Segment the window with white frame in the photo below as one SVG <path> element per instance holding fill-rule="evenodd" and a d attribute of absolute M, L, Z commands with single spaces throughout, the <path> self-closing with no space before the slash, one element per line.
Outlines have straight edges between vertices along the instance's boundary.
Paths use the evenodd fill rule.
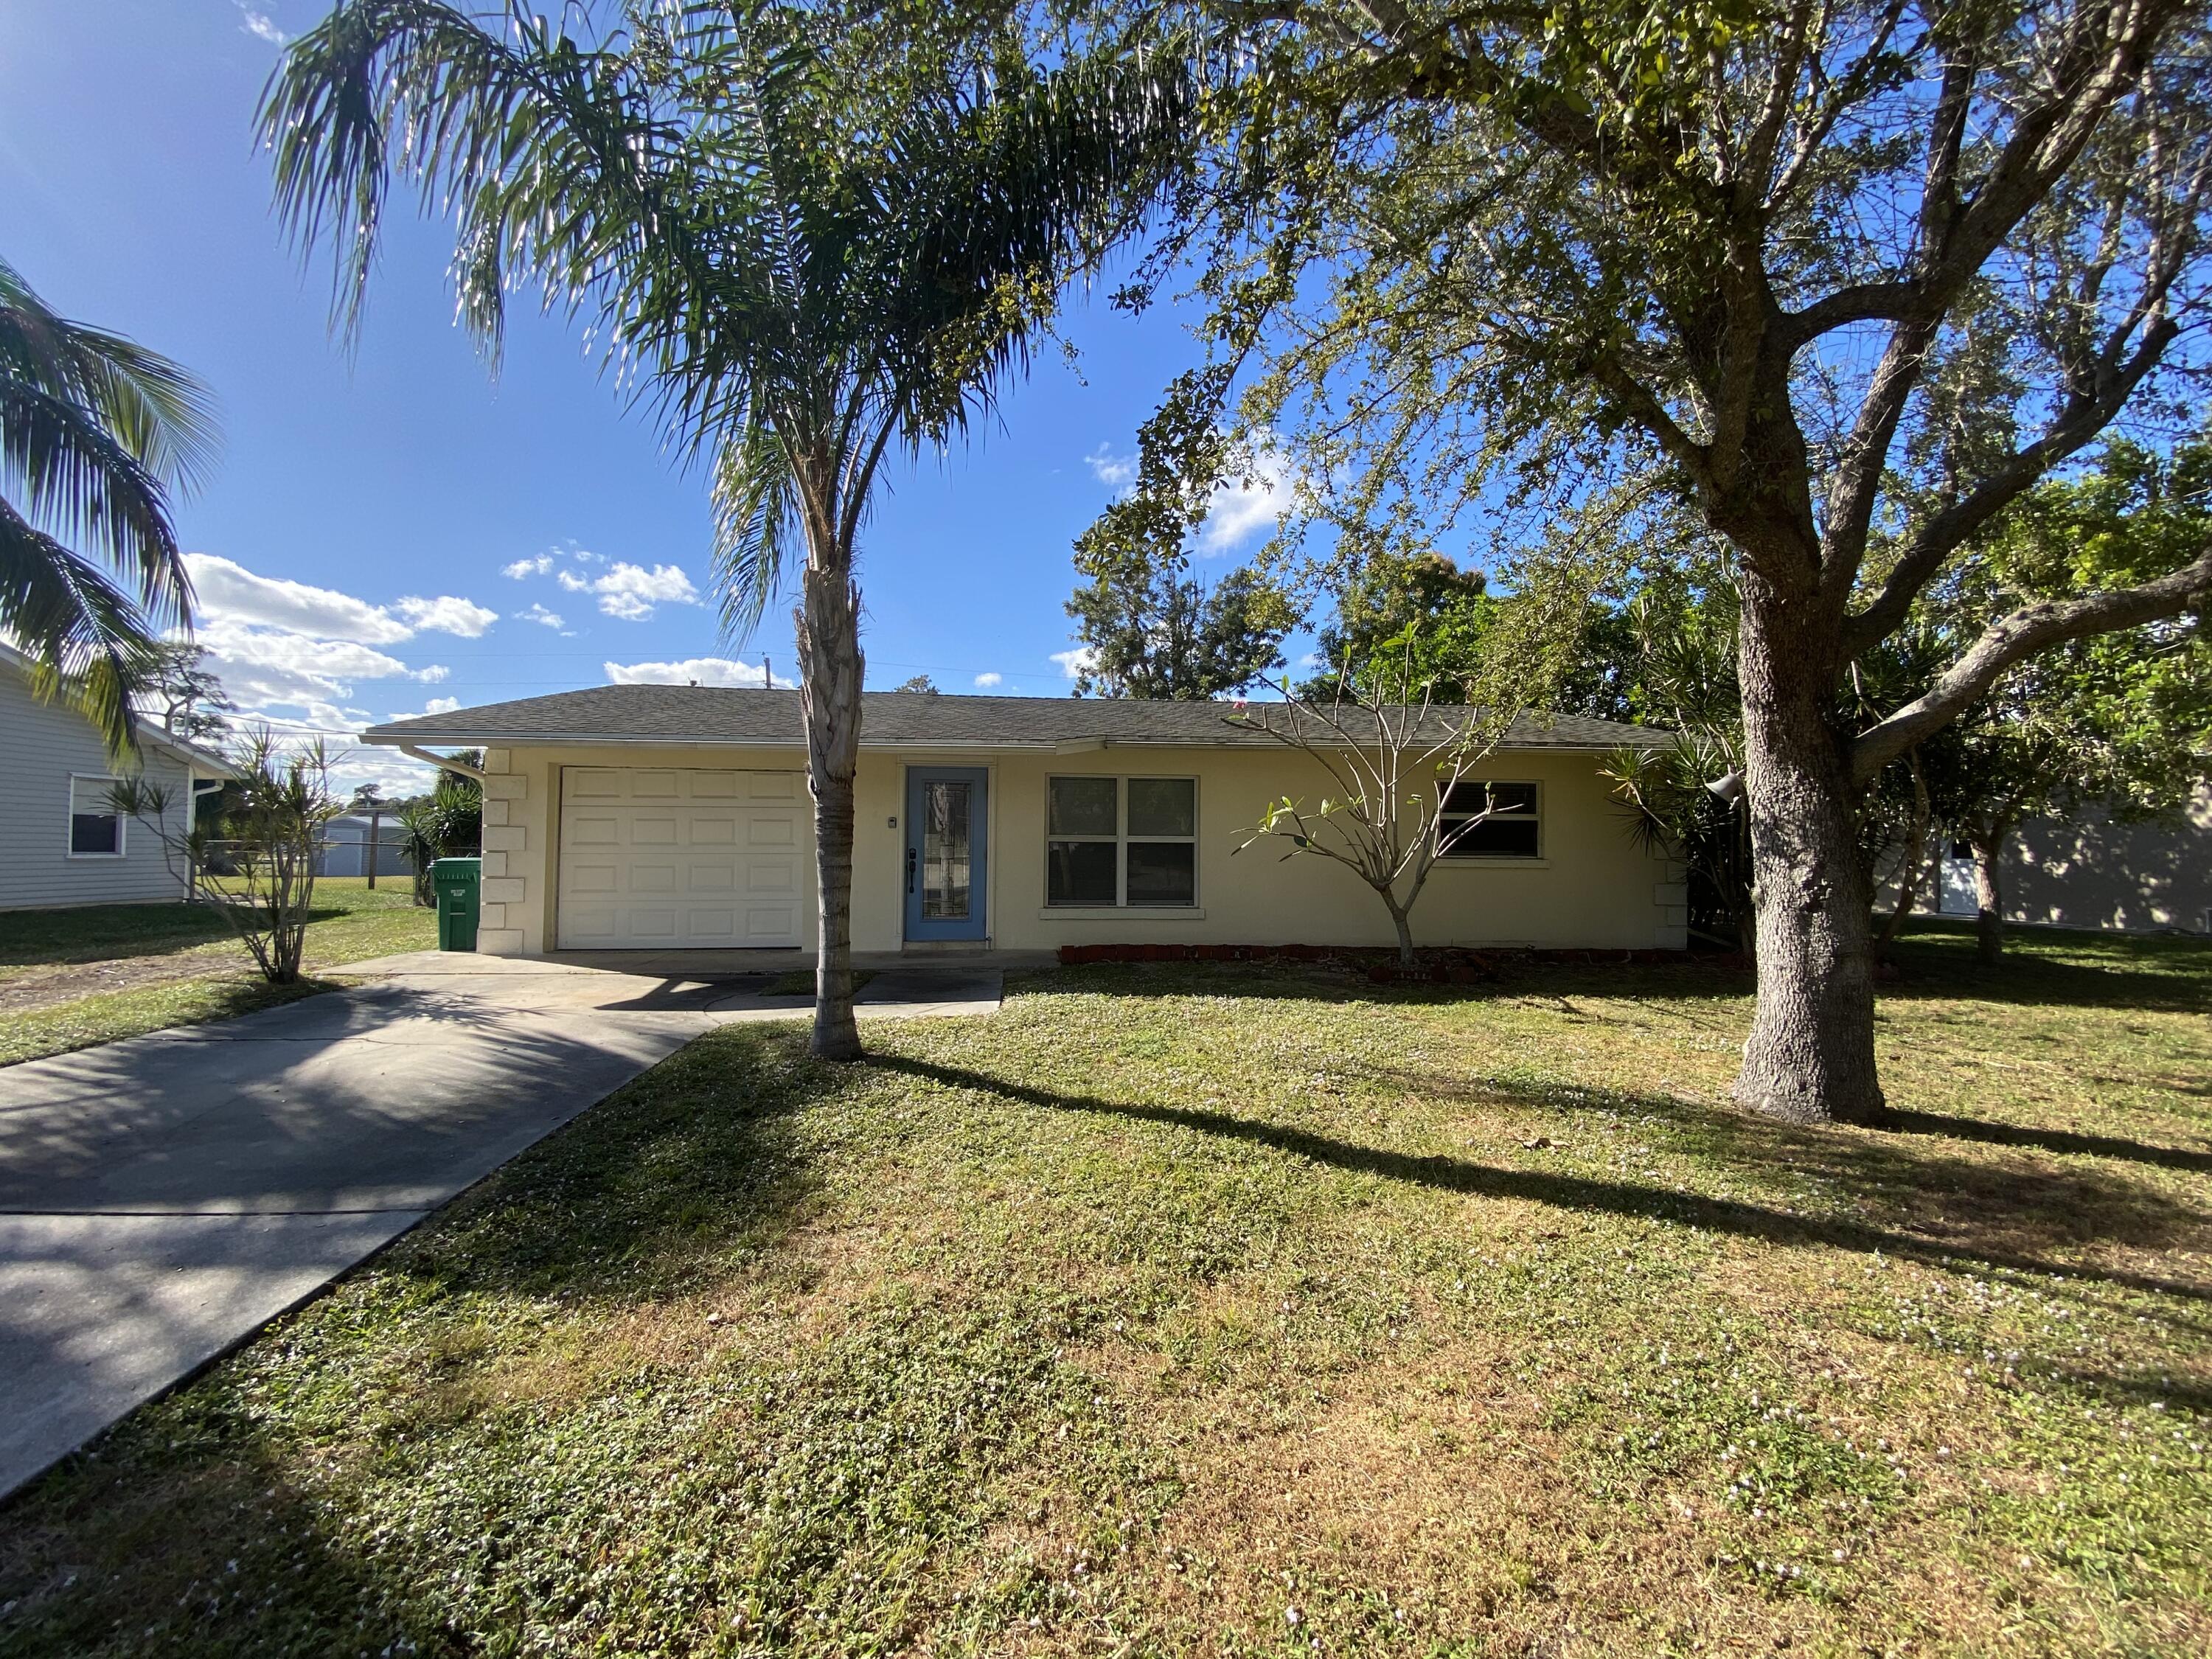
<path fill-rule="evenodd" d="M 1440 804 L 1437 834 L 1439 856 L 1445 859 L 1535 859 L 1541 854 L 1540 797 L 1539 786 L 1532 782 L 1462 780 L 1449 787 Z"/>
<path fill-rule="evenodd" d="M 1073 907 L 1193 906 L 1195 902 L 1195 780 L 1188 778 L 1060 776 L 1048 778 L 1048 904 Z"/>
<path fill-rule="evenodd" d="M 109 796 L 118 781 L 113 777 L 71 776 L 70 783 L 69 851 L 72 856 L 120 856 L 125 850 L 123 818 L 113 808 Z"/>

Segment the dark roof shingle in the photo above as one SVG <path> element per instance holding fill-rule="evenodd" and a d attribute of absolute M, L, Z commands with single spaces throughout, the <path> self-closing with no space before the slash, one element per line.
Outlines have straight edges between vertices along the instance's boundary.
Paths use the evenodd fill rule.
<path fill-rule="evenodd" d="M 647 742 L 748 747 L 804 746 L 800 698 L 797 691 L 649 684 L 603 686 L 416 717 L 369 728 L 364 738 L 376 744 L 495 744 Z M 1275 744 L 1267 732 L 1231 723 L 1229 702 L 1099 698 L 1056 698 L 879 692 L 863 695 L 862 747 L 1046 748 L 1097 743 L 1138 746 L 1248 746 Z M 1523 714 L 1516 720 L 1501 747 L 1594 750 L 1662 741 L 1667 734 L 1654 729 L 1578 717 Z M 1437 738 L 1449 734 L 1456 711 L 1436 708 L 1425 720 Z"/>

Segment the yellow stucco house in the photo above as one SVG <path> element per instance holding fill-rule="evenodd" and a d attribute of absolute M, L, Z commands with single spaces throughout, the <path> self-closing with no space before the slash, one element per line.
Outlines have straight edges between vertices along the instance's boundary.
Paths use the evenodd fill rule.
<path fill-rule="evenodd" d="M 1328 781 L 1311 757 L 1231 720 L 1224 703 L 869 693 L 864 703 L 853 883 L 854 949 L 863 953 L 949 948 L 1021 953 L 1095 945 L 1385 945 L 1395 939 L 1388 912 L 1352 872 L 1266 845 L 1231 856 L 1272 799 L 1319 798 Z M 450 712 L 374 727 L 365 740 L 413 751 L 467 746 L 486 752 L 480 951 L 535 956 L 560 951 L 811 950 L 814 935 L 814 866 L 799 698 L 793 690 L 619 684 Z M 1630 836 L 1598 768 L 1620 744 L 1654 742 L 1651 730 L 1583 719 L 1523 717 L 1470 776 L 1497 806 L 1439 862 L 1413 919 L 1419 944 L 1615 949 L 1681 948 L 1687 900 L 1679 873 Z"/>

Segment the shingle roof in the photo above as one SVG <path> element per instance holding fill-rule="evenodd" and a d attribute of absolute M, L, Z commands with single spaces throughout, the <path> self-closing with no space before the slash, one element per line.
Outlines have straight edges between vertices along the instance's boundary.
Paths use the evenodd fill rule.
<path fill-rule="evenodd" d="M 431 714 L 373 727 L 362 735 L 371 744 L 493 744 L 645 742 L 720 746 L 802 747 L 805 740 L 797 691 L 644 684 L 605 686 Z M 1057 748 L 1095 745 L 1243 747 L 1276 743 L 1266 732 L 1230 723 L 1228 702 L 998 696 L 882 692 L 864 694 L 861 741 L 863 748 Z M 1523 714 L 1515 720 L 1502 747 L 1595 751 L 1664 741 L 1668 734 L 1650 728 L 1577 717 Z M 1440 739 L 1453 731 L 1454 710 L 1431 709 L 1424 735 Z"/>

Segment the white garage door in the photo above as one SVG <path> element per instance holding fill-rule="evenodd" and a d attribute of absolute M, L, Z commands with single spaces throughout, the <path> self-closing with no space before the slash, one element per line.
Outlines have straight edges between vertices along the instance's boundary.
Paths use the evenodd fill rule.
<path fill-rule="evenodd" d="M 561 948 L 791 947 L 801 944 L 806 888 L 806 798 L 799 773 L 762 771 L 568 768 L 562 770 L 557 939 Z"/>

